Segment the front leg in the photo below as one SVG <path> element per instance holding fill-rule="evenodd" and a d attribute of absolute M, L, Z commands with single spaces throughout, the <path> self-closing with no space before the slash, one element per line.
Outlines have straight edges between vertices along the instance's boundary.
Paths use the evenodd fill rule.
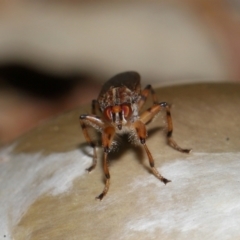
<path fill-rule="evenodd" d="M 103 168 L 106 179 L 105 186 L 103 192 L 97 197 L 96 198 L 100 200 L 104 199 L 103 198 L 107 193 L 109 189 L 110 183 L 110 175 L 108 167 L 108 161 L 107 156 L 108 158 L 108 153 L 109 153 L 111 149 L 111 145 L 115 134 L 115 130 L 114 127 L 108 126 L 103 130 L 102 137 L 102 143 L 104 152 L 103 161 Z"/>
<path fill-rule="evenodd" d="M 133 124 L 135 129 L 136 129 L 137 134 L 141 144 L 142 144 L 147 154 L 150 166 L 154 175 L 159 179 L 165 184 L 166 184 L 171 181 L 163 177 L 158 171 L 155 166 L 153 157 L 146 144 L 147 131 L 146 130 L 145 124 L 139 120 Z"/>

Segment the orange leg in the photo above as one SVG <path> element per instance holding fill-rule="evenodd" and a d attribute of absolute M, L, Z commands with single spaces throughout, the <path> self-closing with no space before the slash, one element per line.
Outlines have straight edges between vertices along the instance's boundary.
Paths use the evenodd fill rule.
<path fill-rule="evenodd" d="M 151 93 L 153 103 L 157 103 L 158 102 L 156 94 L 154 90 L 151 85 L 147 85 L 144 90 L 143 90 L 141 94 L 141 98 L 138 104 L 138 109 L 140 110 L 145 103 L 148 97 L 149 93 Z"/>
<path fill-rule="evenodd" d="M 165 102 L 160 102 L 162 103 L 155 104 L 151 107 L 141 114 L 140 119 L 144 124 L 146 124 L 150 122 L 163 108 L 166 112 L 167 126 L 167 141 L 170 146 L 179 151 L 184 153 L 188 153 L 192 150 L 190 149 L 184 149 L 179 146 L 178 145 L 173 139 L 172 137 L 173 127 L 171 115 L 170 110 L 170 106 Z"/>
<path fill-rule="evenodd" d="M 91 139 L 87 130 L 87 126 L 92 126 L 96 128 L 96 129 L 101 131 L 102 130 L 104 126 L 104 122 L 101 121 L 99 117 L 92 115 L 81 115 L 79 121 L 80 119 L 80 122 L 84 136 L 86 140 L 93 149 L 93 160 L 92 164 L 89 168 L 85 169 L 89 172 L 90 172 L 96 167 L 97 161 L 97 155 L 96 146 L 94 142 Z"/>
<path fill-rule="evenodd" d="M 102 132 L 102 144 L 104 151 L 103 164 L 103 168 L 106 179 L 105 186 L 103 192 L 97 197 L 95 198 L 102 200 L 105 195 L 107 194 L 110 184 L 110 175 L 108 167 L 107 156 L 111 149 L 111 145 L 115 134 L 115 130 L 114 127 L 109 126 L 104 123 L 99 117 L 92 115 L 81 115 L 80 117 L 80 121 L 83 133 L 87 142 L 93 147 L 93 153 L 94 151 L 93 158 L 93 162 L 91 166 L 87 169 L 89 172 L 93 170 L 96 166 L 97 161 L 96 146 L 92 140 L 91 139 L 87 130 L 87 126 L 91 126 Z"/>
<path fill-rule="evenodd" d="M 167 179 L 162 176 L 158 171 L 155 166 L 153 157 L 148 148 L 146 144 L 147 131 L 146 130 L 145 124 L 139 120 L 134 123 L 134 128 L 135 126 L 136 131 L 141 143 L 143 146 L 147 154 L 152 171 L 155 176 L 165 184 L 166 184 L 171 181 Z"/>
<path fill-rule="evenodd" d="M 102 142 L 104 151 L 103 164 L 103 168 L 106 179 L 105 186 L 102 193 L 97 197 L 96 198 L 100 200 L 104 199 L 103 198 L 107 193 L 109 189 L 110 183 L 110 175 L 108 167 L 108 162 L 107 160 L 108 154 L 110 151 L 111 145 L 115 134 L 115 130 L 113 127 L 109 126 L 103 130 L 102 137 Z"/>

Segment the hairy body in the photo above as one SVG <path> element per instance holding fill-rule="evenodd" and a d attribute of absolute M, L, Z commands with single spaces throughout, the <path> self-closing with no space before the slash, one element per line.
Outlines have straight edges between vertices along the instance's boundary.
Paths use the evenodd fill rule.
<path fill-rule="evenodd" d="M 151 85 L 148 85 L 141 91 L 140 76 L 137 72 L 124 72 L 113 77 L 104 84 L 97 100 L 92 101 L 92 115 L 81 115 L 80 120 L 81 126 L 86 140 L 93 148 L 93 165 L 87 169 L 90 173 L 95 167 L 97 162 L 96 146 L 90 137 L 87 130 L 87 126 L 90 126 L 101 132 L 102 136 L 102 146 L 104 151 L 103 162 L 103 168 L 106 179 L 104 190 L 97 198 L 102 200 L 109 190 L 110 182 L 110 177 L 107 159 L 109 153 L 114 145 L 114 138 L 116 134 L 129 133 L 131 139 L 137 140 L 141 144 L 142 144 L 147 154 L 153 174 L 165 184 L 171 181 L 162 176 L 156 169 L 152 155 L 146 144 L 147 133 L 146 126 L 161 110 L 166 110 L 167 126 L 167 140 L 169 145 L 180 152 L 189 153 L 190 149 L 183 149 L 179 147 L 172 137 L 173 128 L 169 104 L 165 102 L 158 102 L 156 95 Z M 146 101 L 150 93 L 154 104 L 144 112 L 140 113 L 142 107 Z M 101 112 L 102 118 L 96 115 L 97 108 Z"/>

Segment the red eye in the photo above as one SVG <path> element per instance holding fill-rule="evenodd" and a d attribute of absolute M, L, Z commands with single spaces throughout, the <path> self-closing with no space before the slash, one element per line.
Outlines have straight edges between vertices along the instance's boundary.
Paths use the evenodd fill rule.
<path fill-rule="evenodd" d="M 111 122 L 112 118 L 112 108 L 111 107 L 107 107 L 104 112 L 104 116 L 108 119 L 106 120 L 110 120 Z"/>
<path fill-rule="evenodd" d="M 122 110 L 124 114 L 124 117 L 127 118 L 131 116 L 132 111 L 130 105 L 124 104 L 122 106 Z"/>

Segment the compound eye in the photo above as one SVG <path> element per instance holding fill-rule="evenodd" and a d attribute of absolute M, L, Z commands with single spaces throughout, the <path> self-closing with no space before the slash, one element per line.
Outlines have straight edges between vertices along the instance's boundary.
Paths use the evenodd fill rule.
<path fill-rule="evenodd" d="M 105 116 L 107 120 L 111 121 L 112 119 L 112 107 L 107 107 L 104 111 L 104 116 Z"/>
<path fill-rule="evenodd" d="M 130 105 L 126 104 L 123 104 L 122 106 L 122 110 L 125 118 L 129 118 L 131 115 L 132 111 Z"/>

